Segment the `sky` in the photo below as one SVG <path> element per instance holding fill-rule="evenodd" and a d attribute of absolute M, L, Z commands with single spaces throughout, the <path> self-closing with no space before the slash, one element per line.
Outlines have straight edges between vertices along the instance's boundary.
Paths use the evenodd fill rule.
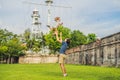
<path fill-rule="evenodd" d="M 85 34 L 86 35 L 90 33 L 95 33 L 98 37 L 102 38 L 103 37 L 108 36 L 115 33 L 120 32 L 120 0 L 53 0 L 53 5 L 57 5 L 62 6 L 73 7 L 71 8 L 55 7 L 51 7 L 51 25 L 55 23 L 53 19 L 57 16 L 61 17 L 61 21 L 62 21 L 64 26 L 69 28 L 72 30 L 79 30 Z M 40 25 L 41 32 L 42 31 L 45 33 L 49 32 L 49 30 L 46 26 L 47 22 L 47 7 L 45 6 L 40 5 L 36 5 L 25 3 L 25 1 L 40 4 L 45 4 L 45 1 L 47 0 L 0 0 L 0 28 L 9 30 L 17 34 L 21 34 L 25 31 L 24 30 L 32 27 L 32 17 L 31 19 L 32 12 L 35 8 L 39 11 L 40 17 L 39 21 L 43 24 Z"/>

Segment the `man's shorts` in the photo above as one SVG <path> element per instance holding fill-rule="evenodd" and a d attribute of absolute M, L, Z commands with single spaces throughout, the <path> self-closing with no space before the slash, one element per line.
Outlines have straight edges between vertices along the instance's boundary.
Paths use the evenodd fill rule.
<path fill-rule="evenodd" d="M 64 54 L 60 54 L 59 57 L 59 63 L 64 63 L 65 61 L 66 55 Z"/>

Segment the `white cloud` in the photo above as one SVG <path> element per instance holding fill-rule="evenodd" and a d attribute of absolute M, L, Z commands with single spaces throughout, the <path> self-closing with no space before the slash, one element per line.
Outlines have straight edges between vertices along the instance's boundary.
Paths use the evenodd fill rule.
<path fill-rule="evenodd" d="M 115 6 L 120 8 L 120 0 L 112 0 L 114 5 L 115 5 Z"/>
<path fill-rule="evenodd" d="M 93 24 L 85 25 L 80 25 L 83 27 L 80 27 L 79 31 L 80 30 L 87 34 L 90 33 L 94 33 L 98 36 L 100 37 L 104 37 L 117 32 L 120 32 L 120 24 L 114 24 L 114 22 L 110 21 L 111 22 L 106 22 Z"/>

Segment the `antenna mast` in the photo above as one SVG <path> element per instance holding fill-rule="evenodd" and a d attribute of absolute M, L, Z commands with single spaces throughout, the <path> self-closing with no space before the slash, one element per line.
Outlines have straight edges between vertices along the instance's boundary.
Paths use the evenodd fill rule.
<path fill-rule="evenodd" d="M 53 4 L 53 0 L 46 0 L 45 3 L 47 4 L 42 4 L 30 2 L 24 1 L 23 3 L 31 4 L 36 5 L 48 6 L 47 7 L 48 10 L 47 15 L 47 25 L 49 26 L 51 22 L 51 12 L 50 8 L 52 7 L 56 7 L 67 8 L 73 8 L 71 7 L 64 6 L 52 5 Z"/>
<path fill-rule="evenodd" d="M 52 0 L 46 0 L 45 3 L 47 4 L 48 10 L 48 15 L 47 13 L 48 20 L 47 25 L 50 25 L 51 19 L 50 20 L 51 16 L 51 12 L 50 9 L 53 2 Z"/>

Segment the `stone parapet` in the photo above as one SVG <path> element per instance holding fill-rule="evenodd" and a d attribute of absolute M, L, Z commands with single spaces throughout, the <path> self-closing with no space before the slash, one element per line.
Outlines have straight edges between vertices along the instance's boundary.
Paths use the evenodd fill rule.
<path fill-rule="evenodd" d="M 27 64 L 34 63 L 57 63 L 58 61 L 58 56 L 56 55 L 46 55 L 32 54 L 27 54 L 27 55 L 20 57 L 19 58 L 19 63 L 24 64 L 29 63 Z"/>
<path fill-rule="evenodd" d="M 107 36 L 103 38 L 102 39 L 95 42 L 91 43 L 87 45 L 81 45 L 70 49 L 66 51 L 67 55 L 67 58 L 66 63 L 73 64 L 84 64 L 91 65 L 110 66 L 116 66 L 120 65 L 120 32 L 113 34 L 109 36 Z"/>

